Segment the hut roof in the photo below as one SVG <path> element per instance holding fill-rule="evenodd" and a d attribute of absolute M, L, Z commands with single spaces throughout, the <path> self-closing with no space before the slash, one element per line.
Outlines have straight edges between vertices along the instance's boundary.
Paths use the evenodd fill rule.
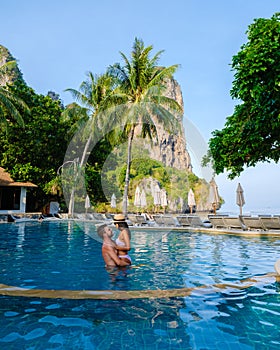
<path fill-rule="evenodd" d="M 13 180 L 8 172 L 6 172 L 1 166 L 0 168 L 0 186 L 9 187 L 13 186 L 14 187 L 36 187 L 38 186 L 30 182 L 18 182 Z"/>

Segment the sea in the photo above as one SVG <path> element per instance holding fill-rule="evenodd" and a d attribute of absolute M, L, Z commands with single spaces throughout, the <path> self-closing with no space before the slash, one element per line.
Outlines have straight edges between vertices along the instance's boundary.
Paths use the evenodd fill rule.
<path fill-rule="evenodd" d="M 250 216 L 269 215 L 280 215 L 280 208 L 274 208 L 270 207 L 258 208 L 259 207 L 253 208 L 249 208 L 243 207 L 242 210 L 242 215 Z M 217 211 L 217 215 L 229 215 L 233 216 L 240 215 L 240 210 L 238 206 L 235 207 L 237 208 L 224 208 L 222 207 L 221 209 Z"/>

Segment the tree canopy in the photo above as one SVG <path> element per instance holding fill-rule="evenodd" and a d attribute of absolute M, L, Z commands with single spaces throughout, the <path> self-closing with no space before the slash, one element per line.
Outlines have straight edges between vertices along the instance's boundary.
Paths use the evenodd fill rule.
<path fill-rule="evenodd" d="M 231 66 L 235 73 L 231 93 L 232 98 L 237 99 L 241 102 L 236 106 L 232 115 L 227 118 L 223 130 L 214 130 L 209 141 L 209 153 L 207 159 L 212 158 L 214 170 L 218 174 L 228 171 L 230 179 L 239 176 L 245 167 L 255 166 L 259 162 L 279 161 L 280 155 L 280 35 L 280 13 L 276 13 L 271 19 L 257 18 L 248 28 L 247 34 L 248 40 L 241 48 L 239 52 L 233 57 Z"/>
<path fill-rule="evenodd" d="M 30 111 L 22 113 L 25 129 L 17 124 L 9 122 L 8 129 L 0 129 L 0 140 L 1 144 L 0 157 L 0 162 L 1 166 L 8 170 L 14 180 L 25 181 L 30 181 L 34 183 L 39 187 L 37 195 L 43 200 L 45 187 L 56 175 L 57 168 L 61 165 L 68 141 L 67 136 L 67 132 L 70 128 L 71 124 L 62 120 L 61 115 L 60 101 L 53 101 L 50 97 L 36 94 L 33 89 L 18 81 L 9 87 L 9 92 L 26 102 L 28 104 Z"/>

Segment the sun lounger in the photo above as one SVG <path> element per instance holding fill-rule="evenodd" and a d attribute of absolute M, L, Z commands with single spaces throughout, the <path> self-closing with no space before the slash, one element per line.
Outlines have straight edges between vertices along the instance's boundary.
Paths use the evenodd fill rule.
<path fill-rule="evenodd" d="M 114 215 L 110 213 L 107 213 L 107 211 L 104 215 L 106 219 L 111 220 L 113 220 Z"/>
<path fill-rule="evenodd" d="M 221 216 L 209 215 L 208 217 L 210 222 L 211 222 L 213 228 L 226 228 L 227 226 L 224 221 L 225 216 Z"/>
<path fill-rule="evenodd" d="M 143 215 L 135 215 L 136 225 L 140 226 L 144 226 L 149 224 L 148 223 L 146 219 Z"/>
<path fill-rule="evenodd" d="M 101 213 L 94 213 L 96 212 L 92 213 L 92 215 L 95 220 L 104 221 L 105 220 L 105 216 Z"/>
<path fill-rule="evenodd" d="M 155 221 L 150 219 L 146 214 L 130 214 L 128 215 L 128 219 L 127 221 L 130 226 L 148 226 L 146 225 L 153 226 L 155 223 Z"/>
<path fill-rule="evenodd" d="M 97 213 L 74 213 L 74 219 L 77 219 L 82 221 L 86 221 L 91 220 L 89 221 L 97 222 L 101 223 L 105 221 L 105 218 L 101 215 L 103 214 Z"/>
<path fill-rule="evenodd" d="M 4 223 L 8 222 L 7 216 L 5 215 L 0 215 L 0 222 Z"/>
<path fill-rule="evenodd" d="M 242 216 L 241 219 L 244 224 L 247 228 L 249 230 L 266 230 L 266 229 L 262 222 L 260 218 L 258 217 Z"/>
<path fill-rule="evenodd" d="M 197 215 L 188 215 L 188 218 L 190 222 L 190 226 L 195 227 L 206 227 L 210 228 L 212 227 L 212 223 L 210 222 L 203 222 L 199 216 Z"/>
<path fill-rule="evenodd" d="M 191 225 L 190 221 L 187 215 L 180 215 L 182 216 L 177 216 L 176 218 L 178 222 L 179 225 L 184 227 L 189 226 Z"/>
<path fill-rule="evenodd" d="M 15 216 L 12 214 L 8 214 L 8 222 L 13 222 L 17 223 L 24 222 L 35 222 L 33 221 L 37 222 L 38 220 L 38 218 L 25 217 Z"/>
<path fill-rule="evenodd" d="M 134 214 L 128 214 L 128 218 L 127 222 L 129 226 L 133 226 L 137 225 L 136 215 Z"/>
<path fill-rule="evenodd" d="M 153 215 L 153 218 L 156 224 L 160 226 L 164 226 L 164 222 L 163 217 L 162 215 Z"/>
<path fill-rule="evenodd" d="M 223 220 L 225 225 L 228 229 L 239 229 L 246 230 L 246 226 L 242 223 L 239 217 L 234 217 L 226 216 L 222 218 L 224 219 Z"/>
<path fill-rule="evenodd" d="M 279 216 L 268 217 L 266 216 L 259 216 L 260 219 L 265 229 L 269 230 L 273 229 L 280 230 L 280 220 Z"/>
<path fill-rule="evenodd" d="M 164 226 L 178 226 L 178 222 L 176 220 L 173 216 L 169 216 L 163 215 L 162 217 L 164 224 Z"/>

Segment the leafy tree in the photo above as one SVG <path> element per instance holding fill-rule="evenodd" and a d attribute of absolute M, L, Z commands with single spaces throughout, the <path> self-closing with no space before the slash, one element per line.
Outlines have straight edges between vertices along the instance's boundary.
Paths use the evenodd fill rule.
<path fill-rule="evenodd" d="M 17 124 L 9 123 L 9 127 L 7 132 L 0 132 L 1 151 L 0 154 L 0 164 L 11 173 L 12 177 L 16 180 L 25 181 L 30 181 L 39 186 L 39 195 L 43 201 L 45 186 L 55 178 L 57 169 L 62 163 L 69 139 L 67 139 L 67 132 L 71 125 L 62 120 L 61 115 L 60 101 L 53 101 L 50 97 L 36 94 L 31 88 L 20 82 L 16 82 L 10 87 L 11 93 L 17 95 L 29 105 L 31 112 L 22 114 L 25 125 L 24 129 Z"/>
<path fill-rule="evenodd" d="M 16 68 L 16 61 L 10 61 L 0 66 L 0 82 L 1 80 L 0 89 L 0 122 L 5 129 L 8 125 L 10 120 L 15 120 L 21 127 L 25 126 L 21 115 L 21 111 L 25 111 L 25 112 L 29 111 L 28 107 L 25 102 L 21 99 L 14 93 L 10 90 L 6 84 L 11 79 L 9 77 L 13 72 Z"/>
<path fill-rule="evenodd" d="M 145 178 L 149 177 L 153 177 L 164 184 L 170 181 L 167 171 L 162 163 L 153 159 L 147 157 L 146 159 L 140 158 L 136 158 L 132 160 L 131 165 L 131 180 L 134 182 L 138 182 Z M 126 166 L 122 166 L 118 180 L 120 188 L 125 182 L 126 170 Z"/>
<path fill-rule="evenodd" d="M 240 104 L 235 107 L 233 115 L 229 116 L 226 121 L 225 126 L 222 130 L 216 130 L 212 133 L 213 137 L 209 141 L 209 156 L 203 161 L 207 161 L 211 155 L 216 174 L 223 173 L 226 169 L 229 173 L 229 179 L 237 176 L 247 167 L 254 166 L 259 162 L 279 161 L 280 153 L 280 33 L 280 13 L 276 13 L 271 19 L 255 19 L 248 29 L 248 42 L 242 46 L 238 54 L 232 57 L 232 67 L 235 72 L 231 95 L 235 99 L 240 99 Z"/>
<path fill-rule="evenodd" d="M 176 121 L 174 113 L 181 112 L 181 108 L 175 100 L 165 96 L 166 86 L 166 79 L 171 78 L 177 69 L 179 65 L 174 65 L 167 67 L 158 67 L 158 61 L 163 51 L 159 51 L 151 59 L 150 56 L 153 46 L 149 46 L 145 47 L 143 41 L 136 38 L 134 42 L 130 60 L 122 51 L 121 56 L 124 61 L 124 66 L 118 63 L 115 64 L 109 68 L 109 73 L 118 80 L 119 85 L 114 94 L 114 104 L 121 107 L 116 109 L 115 117 L 118 118 L 118 125 L 123 125 L 123 131 L 122 136 L 128 139 L 127 163 L 123 199 L 123 213 L 127 216 L 127 201 L 130 177 L 131 155 L 132 144 L 137 126 L 141 127 L 142 138 L 149 137 L 151 140 L 156 134 L 156 121 L 159 121 L 166 128 L 172 129 Z"/>
<path fill-rule="evenodd" d="M 82 128 L 86 123 L 88 127 L 85 130 L 87 134 L 83 136 L 87 139 L 79 166 L 82 167 L 85 163 L 88 150 L 91 142 L 94 137 L 94 133 L 98 132 L 98 126 L 96 122 L 96 116 L 103 111 L 110 107 L 110 102 L 109 97 L 112 91 L 113 85 L 113 80 L 111 76 L 107 74 L 95 75 L 91 72 L 88 72 L 86 80 L 82 82 L 78 90 L 69 88 L 65 90 L 70 92 L 78 104 L 69 105 L 64 112 L 63 115 L 71 119 L 75 118 L 74 131 Z"/>
<path fill-rule="evenodd" d="M 107 74 L 95 75 L 88 71 L 86 80 L 82 82 L 78 90 L 69 88 L 65 91 L 69 91 L 77 102 L 69 105 L 63 113 L 63 117 L 67 120 L 74 121 L 70 133 L 75 136 L 72 140 L 72 147 L 77 148 L 73 150 L 78 156 L 78 164 L 76 178 L 82 178 L 81 174 L 85 169 L 85 175 L 86 183 L 92 202 L 96 202 L 99 200 L 105 200 L 104 195 L 101 190 L 102 189 L 100 175 L 101 167 L 111 150 L 111 146 L 106 138 L 100 136 L 104 134 L 100 131 L 100 126 L 97 121 L 97 116 L 104 116 L 103 111 L 110 107 L 110 102 L 109 97 L 113 88 L 113 78 Z M 71 194 L 69 197 L 69 213 L 71 216 L 71 207 L 73 207 L 75 183 L 68 183 L 67 187 L 72 187 Z M 94 152 L 89 151 L 92 144 L 94 144 Z M 68 188 L 64 187 L 64 193 L 68 192 Z M 80 152 L 81 144 L 83 147 L 82 153 Z M 75 191 L 78 192 L 78 187 Z"/>

